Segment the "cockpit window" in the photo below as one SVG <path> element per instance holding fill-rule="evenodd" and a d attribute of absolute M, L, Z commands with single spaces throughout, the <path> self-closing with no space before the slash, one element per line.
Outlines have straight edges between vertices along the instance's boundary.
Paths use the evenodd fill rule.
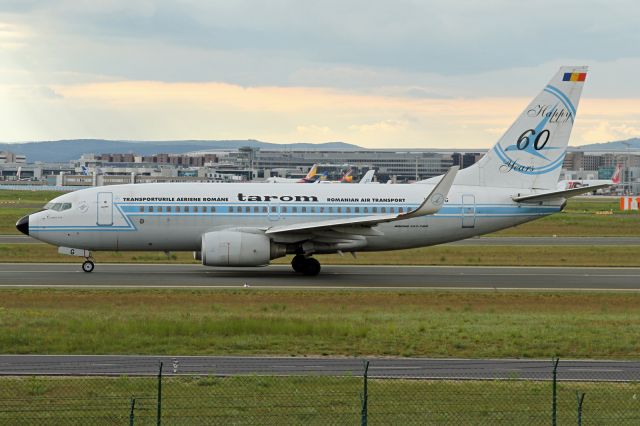
<path fill-rule="evenodd" d="M 58 212 L 68 210 L 72 208 L 72 203 L 47 203 L 44 208 L 47 209 L 53 210 Z"/>

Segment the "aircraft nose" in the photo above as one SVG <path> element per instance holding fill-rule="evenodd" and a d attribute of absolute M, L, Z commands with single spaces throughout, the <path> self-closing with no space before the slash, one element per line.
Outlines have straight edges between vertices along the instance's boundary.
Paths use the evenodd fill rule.
<path fill-rule="evenodd" d="M 23 216 L 25 217 L 20 218 L 16 224 L 16 228 L 21 232 L 26 235 L 29 235 L 29 215 Z"/>

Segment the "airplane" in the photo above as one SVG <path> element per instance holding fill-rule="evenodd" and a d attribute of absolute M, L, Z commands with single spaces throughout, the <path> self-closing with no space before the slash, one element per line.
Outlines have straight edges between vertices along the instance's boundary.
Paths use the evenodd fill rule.
<path fill-rule="evenodd" d="M 569 189 L 581 187 L 585 187 L 604 184 L 609 185 L 618 185 L 621 181 L 622 164 L 618 163 L 614 172 L 610 180 L 601 179 L 567 180 L 563 180 L 558 182 L 557 189 Z"/>
<path fill-rule="evenodd" d="M 353 179 L 352 173 L 352 169 L 348 169 L 347 172 L 345 172 L 340 180 L 340 183 L 351 183 Z"/>
<path fill-rule="evenodd" d="M 318 275 L 321 268 L 315 254 L 395 250 L 435 245 L 489 233 L 541 218 L 563 210 L 567 198 L 607 186 L 603 184 L 584 188 L 558 189 L 557 184 L 588 67 L 566 66 L 561 68 L 518 117 L 488 153 L 474 165 L 461 170 L 455 165 L 443 175 L 414 184 L 392 185 L 315 185 L 252 183 L 173 183 L 131 184 L 89 188 L 62 195 L 50 201 L 43 210 L 23 217 L 16 224 L 18 230 L 41 241 L 58 246 L 60 253 L 84 257 L 82 268 L 86 273 L 94 270 L 93 252 L 103 250 L 132 251 L 190 251 L 206 266 L 254 267 L 268 265 L 272 259 L 294 254 L 291 264 L 294 271 L 310 276 Z"/>
<path fill-rule="evenodd" d="M 361 184 L 366 184 L 375 183 L 379 183 L 377 182 L 373 182 L 373 177 L 375 173 L 375 170 L 373 169 L 369 170 L 368 170 L 358 183 Z"/>
<path fill-rule="evenodd" d="M 348 169 L 339 180 L 336 181 L 326 180 L 328 176 L 328 172 L 326 171 L 321 174 L 319 178 L 315 183 L 320 183 L 324 184 L 331 183 L 351 183 L 353 182 L 352 169 Z"/>
<path fill-rule="evenodd" d="M 300 179 L 295 179 L 275 177 L 270 177 L 265 180 L 266 183 L 313 183 L 317 182 L 316 173 L 317 175 L 317 164 L 314 164 L 309 171 L 305 177 Z"/>

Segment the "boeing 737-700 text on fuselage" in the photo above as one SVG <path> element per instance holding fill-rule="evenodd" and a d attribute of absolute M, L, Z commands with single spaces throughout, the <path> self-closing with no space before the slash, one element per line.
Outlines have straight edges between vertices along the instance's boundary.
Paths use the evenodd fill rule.
<path fill-rule="evenodd" d="M 21 218 L 16 225 L 19 230 L 37 239 L 60 247 L 59 252 L 85 257 L 84 271 L 93 271 L 91 252 L 102 250 L 137 251 L 194 251 L 203 264 L 209 266 L 261 266 L 287 254 L 295 254 L 292 263 L 293 269 L 306 275 L 318 275 L 321 265 L 312 255 L 326 253 L 394 250 L 434 245 L 485 234 L 540 218 L 562 210 L 567 197 L 595 190 L 603 185 L 571 189 L 557 188 L 558 179 L 587 71 L 587 67 L 563 67 L 525 109 L 492 149 L 476 164 L 460 171 L 454 166 L 444 175 L 414 184 L 398 185 L 304 185 L 293 183 L 196 183 L 132 184 L 84 189 L 57 197 L 45 206 L 44 210 Z"/>

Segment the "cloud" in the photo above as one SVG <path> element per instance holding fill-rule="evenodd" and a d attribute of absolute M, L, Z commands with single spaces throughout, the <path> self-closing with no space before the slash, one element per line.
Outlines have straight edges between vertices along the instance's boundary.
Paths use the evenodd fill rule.
<path fill-rule="evenodd" d="M 357 125 L 353 125 L 349 126 L 349 129 L 359 132 L 393 132 L 407 128 L 408 122 L 404 120 L 386 119 L 388 120 L 379 121 L 374 123 Z"/>
<path fill-rule="evenodd" d="M 12 123 L 23 123 L 17 126 L 1 126 L 0 139 L 20 140 L 89 137 L 136 139 L 245 139 L 252 138 L 284 143 L 296 141 L 319 142 L 340 140 L 370 147 L 489 148 L 528 103 L 528 98 L 473 98 L 437 99 L 391 96 L 342 90 L 310 87 L 249 87 L 220 83 L 171 83 L 147 81 L 121 81 L 46 87 L 36 86 L 20 93 L 0 85 L 0 116 Z M 619 136 L 632 137 L 640 126 L 639 99 L 592 99 L 584 101 L 580 108 L 571 142 L 575 145 L 614 139 Z M 56 102 L 42 102 L 43 97 Z"/>
<path fill-rule="evenodd" d="M 24 26 L 14 24 L 5 22 L 0 22 L 0 52 L 16 50 L 23 48 L 31 35 L 31 32 Z"/>

